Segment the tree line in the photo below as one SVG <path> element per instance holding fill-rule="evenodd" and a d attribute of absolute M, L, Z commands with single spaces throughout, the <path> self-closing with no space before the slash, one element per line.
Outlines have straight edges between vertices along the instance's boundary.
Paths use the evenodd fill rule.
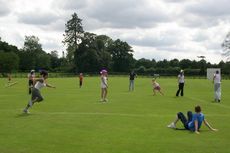
<path fill-rule="evenodd" d="M 176 59 L 155 61 L 154 56 L 151 60 L 146 58 L 136 59 L 133 56 L 133 49 L 128 43 L 119 39 L 114 40 L 108 36 L 104 35 L 96 35 L 96 34 L 84 31 L 82 24 L 82 20 L 74 13 L 65 25 L 65 29 L 63 43 L 66 47 L 67 54 L 60 57 L 58 55 L 58 51 L 52 51 L 48 53 L 44 51 L 38 37 L 34 36 L 25 36 L 24 46 L 19 49 L 15 46 L 9 44 L 0 39 L 0 73 L 23 72 L 27 72 L 33 69 L 37 70 L 44 69 L 54 72 L 81 73 L 79 72 L 88 73 L 97 73 L 102 69 L 107 69 L 111 72 L 118 73 L 127 73 L 134 69 L 137 73 L 146 74 L 176 75 L 181 69 L 184 69 L 188 75 L 206 75 L 206 68 L 221 68 L 223 74 L 230 74 L 230 62 L 226 62 L 222 61 L 217 64 L 211 64 L 203 59 L 199 61 L 184 59 L 180 60 Z M 229 34 L 228 34 L 222 45 L 226 54 L 229 53 Z"/>

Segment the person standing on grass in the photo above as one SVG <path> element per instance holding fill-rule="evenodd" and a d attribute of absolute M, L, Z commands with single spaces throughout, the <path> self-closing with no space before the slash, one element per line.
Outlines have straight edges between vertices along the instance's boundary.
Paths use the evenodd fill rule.
<path fill-rule="evenodd" d="M 178 89 L 176 93 L 177 98 L 178 97 L 180 93 L 181 96 L 184 96 L 184 82 L 185 84 L 184 76 L 184 72 L 185 71 L 181 70 L 179 75 L 178 76 Z"/>
<path fill-rule="evenodd" d="M 108 82 L 107 84 L 108 79 L 107 75 L 108 76 L 107 70 L 103 70 L 100 72 L 101 76 L 100 79 L 101 77 L 101 102 L 107 102 L 108 101 L 107 96 Z"/>
<path fill-rule="evenodd" d="M 204 123 L 210 130 L 214 131 L 218 131 L 218 130 L 213 128 L 208 122 L 205 118 L 204 114 L 202 113 L 201 112 L 201 107 L 199 106 L 195 106 L 195 112 L 194 114 L 190 111 L 187 112 L 188 119 L 186 118 L 182 112 L 177 113 L 177 115 L 175 121 L 168 125 L 167 127 L 171 128 L 176 129 L 176 125 L 179 120 L 181 120 L 181 121 L 187 131 L 188 130 L 195 132 L 196 134 L 200 134 L 199 129 L 200 129 L 203 122 L 204 122 Z"/>
<path fill-rule="evenodd" d="M 214 87 L 214 98 L 215 102 L 220 102 L 221 98 L 221 77 L 219 72 L 218 69 L 214 75 L 213 79 Z"/>
<path fill-rule="evenodd" d="M 8 73 L 7 76 L 8 80 L 8 84 L 10 84 L 12 79 L 11 73 Z"/>
<path fill-rule="evenodd" d="M 161 88 L 159 84 L 158 82 L 157 84 L 155 77 L 153 80 L 152 78 L 153 91 L 153 95 L 156 95 L 156 91 L 160 92 L 161 95 L 164 95 L 162 91 L 161 92 Z"/>
<path fill-rule="evenodd" d="M 35 70 L 31 70 L 29 74 L 28 75 L 28 80 L 29 90 L 29 94 L 31 94 L 31 91 L 33 87 L 33 81 L 35 77 Z"/>
<path fill-rule="evenodd" d="M 41 88 L 46 87 L 55 88 L 55 87 L 48 84 L 46 80 L 47 80 L 48 76 L 48 72 L 44 70 L 43 69 L 40 73 L 41 77 L 42 78 L 34 79 L 34 84 L 35 84 L 33 88 L 32 87 L 32 92 L 31 99 L 28 103 L 26 107 L 23 111 L 25 113 L 29 113 L 28 110 L 29 108 L 33 106 L 34 103 L 43 101 L 44 99 L 41 94 L 40 91 Z"/>
<path fill-rule="evenodd" d="M 80 73 L 79 76 L 79 86 L 81 89 L 83 82 L 83 73 Z"/>
<path fill-rule="evenodd" d="M 131 71 L 129 75 L 129 81 L 130 79 L 129 84 L 129 91 L 133 91 L 134 89 L 134 80 L 137 75 L 136 74 L 134 71 Z"/>

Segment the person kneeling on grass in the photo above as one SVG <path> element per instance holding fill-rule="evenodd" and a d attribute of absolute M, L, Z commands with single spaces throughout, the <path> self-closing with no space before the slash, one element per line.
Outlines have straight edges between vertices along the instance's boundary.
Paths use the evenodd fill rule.
<path fill-rule="evenodd" d="M 194 114 L 190 111 L 187 112 L 188 119 L 186 119 L 186 118 L 182 112 L 177 113 L 177 117 L 176 117 L 175 121 L 168 125 L 167 127 L 171 128 L 176 129 L 176 124 L 180 119 L 183 124 L 185 128 L 185 129 L 195 132 L 197 134 L 199 134 L 199 130 L 202 124 L 203 121 L 204 123 L 210 130 L 215 131 L 219 131 L 216 129 L 212 128 L 210 124 L 209 124 L 206 119 L 205 121 L 204 115 L 205 114 L 201 113 L 201 108 L 200 106 L 196 106 L 195 108 L 195 112 L 197 113 Z"/>
<path fill-rule="evenodd" d="M 47 84 L 46 80 L 48 77 L 48 72 L 44 70 L 43 70 L 40 72 L 41 78 L 37 79 L 34 80 L 34 84 L 35 84 L 33 88 L 32 89 L 32 94 L 31 99 L 28 103 L 26 107 L 23 111 L 25 113 L 29 113 L 28 110 L 31 106 L 32 107 L 35 102 L 39 102 L 43 101 L 43 98 L 40 92 L 40 89 L 46 86 L 46 87 L 55 88 L 55 87 L 48 84 Z"/>

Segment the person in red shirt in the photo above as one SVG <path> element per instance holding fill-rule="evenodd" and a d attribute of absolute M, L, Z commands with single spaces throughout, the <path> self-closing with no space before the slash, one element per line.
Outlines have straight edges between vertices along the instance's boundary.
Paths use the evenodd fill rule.
<path fill-rule="evenodd" d="M 81 89 L 83 82 L 83 73 L 80 73 L 79 78 L 79 86 Z"/>

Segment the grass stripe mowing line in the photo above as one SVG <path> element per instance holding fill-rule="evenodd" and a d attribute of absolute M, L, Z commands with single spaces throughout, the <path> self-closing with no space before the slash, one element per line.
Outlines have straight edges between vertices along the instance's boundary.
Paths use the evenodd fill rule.
<path fill-rule="evenodd" d="M 223 105 L 222 103 L 212 102 L 211 102 L 201 99 L 189 97 L 186 97 L 193 100 L 204 102 L 209 103 L 215 104 L 214 105 L 216 106 L 228 109 L 230 109 L 230 106 Z"/>
<path fill-rule="evenodd" d="M 163 114 L 165 115 L 159 114 L 132 114 L 116 113 L 102 113 L 94 112 L 96 113 L 86 112 L 36 112 L 33 114 L 50 115 L 95 115 L 112 116 L 133 117 L 171 117 L 176 115 L 169 115 L 169 114 L 167 115 Z M 207 114 L 205 116 L 223 117 L 230 117 L 230 115 L 228 114 Z"/>

